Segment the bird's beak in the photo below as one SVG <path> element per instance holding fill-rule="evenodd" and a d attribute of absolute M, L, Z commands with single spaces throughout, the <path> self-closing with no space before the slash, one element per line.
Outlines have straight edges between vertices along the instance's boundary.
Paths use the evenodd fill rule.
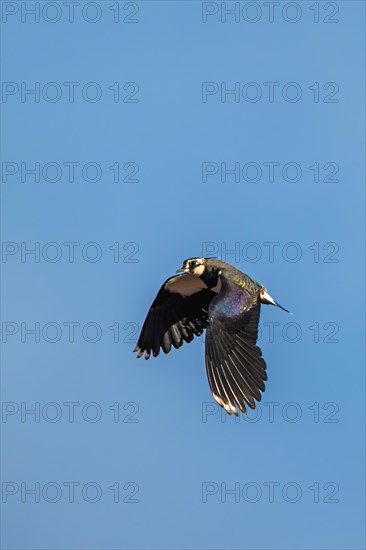
<path fill-rule="evenodd" d="M 188 272 L 186 271 L 188 271 L 187 268 L 183 267 L 182 267 L 178 269 L 177 268 L 176 273 Z"/>

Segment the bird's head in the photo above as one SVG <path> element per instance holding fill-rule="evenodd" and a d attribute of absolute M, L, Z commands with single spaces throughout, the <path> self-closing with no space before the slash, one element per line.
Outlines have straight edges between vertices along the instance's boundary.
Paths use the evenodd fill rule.
<path fill-rule="evenodd" d="M 189 258 L 184 261 L 182 267 L 176 271 L 181 274 L 181 272 L 188 273 L 192 274 L 198 277 L 200 277 L 204 274 L 206 269 L 207 259 L 205 258 Z"/>

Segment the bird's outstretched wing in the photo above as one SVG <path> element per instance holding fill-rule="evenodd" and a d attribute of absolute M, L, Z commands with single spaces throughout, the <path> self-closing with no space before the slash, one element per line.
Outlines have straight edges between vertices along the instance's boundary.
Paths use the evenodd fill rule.
<path fill-rule="evenodd" d="M 161 287 L 148 313 L 144 323 L 136 346 L 134 350 L 140 358 L 144 353 L 147 360 L 152 352 L 157 357 L 161 347 L 165 354 L 170 352 L 172 346 L 178 349 L 184 342 L 190 342 L 195 335 L 201 335 L 208 322 L 208 310 L 211 300 L 218 294 L 211 290 L 198 278 L 190 274 L 184 274 L 169 278 Z"/>
<path fill-rule="evenodd" d="M 265 362 L 260 349 L 256 344 L 260 311 L 260 305 L 259 300 L 243 315 L 239 321 L 229 327 L 214 311 L 209 313 L 209 324 L 206 335 L 206 369 L 210 388 L 215 400 L 230 414 L 238 415 L 238 407 L 242 412 L 246 412 L 246 405 L 254 409 L 256 405 L 254 400 L 261 401 L 261 394 L 265 389 L 264 381 L 267 379 Z"/>

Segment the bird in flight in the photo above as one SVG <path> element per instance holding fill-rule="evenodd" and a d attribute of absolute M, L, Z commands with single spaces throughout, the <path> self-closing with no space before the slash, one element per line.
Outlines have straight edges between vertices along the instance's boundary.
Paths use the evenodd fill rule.
<path fill-rule="evenodd" d="M 261 399 L 261 392 L 265 392 L 266 366 L 260 348 L 256 345 L 261 304 L 271 304 L 289 312 L 271 297 L 263 286 L 228 263 L 216 259 L 202 258 L 189 258 L 183 262 L 183 267 L 177 270 L 177 274 L 164 282 L 150 308 L 144 323 L 135 350 L 138 359 L 144 355 L 146 360 L 152 355 L 157 356 L 161 348 L 166 355 L 172 348 L 180 348 L 184 342 L 190 343 L 195 335 L 200 336 L 207 329 L 205 344 L 205 359 L 207 375 L 210 389 L 215 400 L 229 414 L 238 415 L 239 410 L 245 413 L 248 406 L 253 409 Z"/>

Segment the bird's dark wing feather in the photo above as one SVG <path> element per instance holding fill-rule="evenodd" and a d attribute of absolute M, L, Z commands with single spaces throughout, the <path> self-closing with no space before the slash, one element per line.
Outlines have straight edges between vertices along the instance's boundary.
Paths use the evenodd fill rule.
<path fill-rule="evenodd" d="M 144 353 L 147 360 L 152 352 L 157 357 L 161 347 L 165 354 L 170 352 L 172 346 L 178 349 L 184 342 L 191 342 L 195 334 L 200 335 L 207 326 L 208 318 L 208 308 L 211 301 L 217 294 L 211 290 L 198 278 L 189 274 L 183 274 L 168 279 L 161 287 L 147 315 L 134 351 L 138 353 L 137 357 L 141 357 Z"/>
<path fill-rule="evenodd" d="M 206 335 L 206 370 L 211 391 L 216 401 L 230 414 L 238 415 L 238 407 L 242 412 L 246 412 L 246 407 L 255 408 L 255 401 L 261 401 L 261 394 L 265 389 L 264 381 L 267 379 L 265 362 L 260 349 L 256 344 L 260 311 L 260 303 L 256 302 L 237 322 L 229 327 L 214 311 L 209 313 L 209 324 Z"/>

